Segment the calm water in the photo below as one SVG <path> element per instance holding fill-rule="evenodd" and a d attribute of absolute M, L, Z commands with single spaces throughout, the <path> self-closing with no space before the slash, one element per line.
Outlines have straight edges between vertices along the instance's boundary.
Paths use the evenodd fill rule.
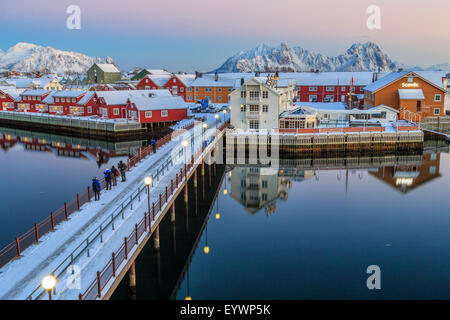
<path fill-rule="evenodd" d="M 187 295 L 195 299 L 246 299 L 385 298 L 450 298 L 450 158 L 448 153 L 428 152 L 399 158 L 394 166 L 387 157 L 383 166 L 369 164 L 363 169 L 320 169 L 302 166 L 292 161 L 283 161 L 279 170 L 271 171 L 252 166 L 207 166 L 204 181 L 199 171 L 199 184 L 196 192 L 191 180 L 189 192 L 189 203 L 186 207 L 182 198 L 176 201 L 176 221 L 171 223 L 169 214 L 163 221 L 161 227 L 161 250 L 155 254 L 152 239 L 136 261 L 137 281 L 136 295 L 131 296 L 126 276 L 115 293 L 113 299 L 184 299 Z M 80 147 L 81 155 L 58 153 L 57 140 L 42 142 L 39 151 L 28 149 L 25 137 L 3 136 L 0 152 L 1 201 L 0 240 L 2 247 L 43 218 L 89 185 L 92 177 L 101 175 L 105 168 L 117 163 L 124 156 L 116 156 L 124 148 Z M 381 269 L 381 290 L 368 290 L 366 286 L 366 267 L 377 264 Z M 125 152 L 137 146 L 131 144 Z"/>
<path fill-rule="evenodd" d="M 206 212 L 199 209 L 195 216 L 192 184 L 190 204 L 187 213 L 181 200 L 177 205 L 177 219 L 175 227 L 166 218 L 160 252 L 155 255 L 151 241 L 136 263 L 137 281 L 136 295 L 131 295 L 126 276 L 113 299 L 184 299 L 187 295 L 195 299 L 334 299 L 339 298 L 384 299 L 417 298 L 450 299 L 450 211 L 448 207 L 450 184 L 450 158 L 448 153 L 429 153 L 406 157 L 395 166 L 375 167 L 363 169 L 297 170 L 288 166 L 282 167 L 277 173 L 268 175 L 260 168 L 248 166 L 227 167 L 224 180 L 220 183 L 220 175 L 214 179 L 220 187 L 218 201 L 214 197 L 215 187 L 207 188 L 206 200 L 202 200 L 201 191 L 198 192 L 198 201 L 206 207 Z M 378 265 L 381 269 L 381 290 L 368 290 L 366 284 L 367 276 L 366 270 L 369 265 Z M 203 220 L 206 224 L 202 227 L 186 226 L 186 216 L 200 225 Z M 209 247 L 209 253 L 205 254 L 205 247 Z M 221 214 L 216 220 L 216 212 Z"/>

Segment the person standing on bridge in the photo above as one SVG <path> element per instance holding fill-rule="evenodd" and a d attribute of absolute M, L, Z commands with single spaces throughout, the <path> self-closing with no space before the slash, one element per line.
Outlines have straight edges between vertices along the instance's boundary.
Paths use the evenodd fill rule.
<path fill-rule="evenodd" d="M 108 169 L 106 169 L 105 173 L 104 171 L 104 176 L 106 184 L 106 190 L 111 190 L 112 186 L 111 187 L 112 174 L 110 170 Z"/>
<path fill-rule="evenodd" d="M 121 160 L 118 165 L 118 168 L 120 171 L 122 179 L 122 182 L 126 181 L 126 171 L 127 167 L 125 163 L 124 164 L 122 160 Z"/>
<path fill-rule="evenodd" d="M 153 153 L 156 153 L 156 141 L 153 139 L 151 142 L 151 144 L 153 149 Z"/>
<path fill-rule="evenodd" d="M 95 176 L 92 180 L 92 188 L 94 192 L 95 197 L 95 201 L 101 200 L 100 199 L 100 195 L 101 185 L 99 181 Z"/>
<path fill-rule="evenodd" d="M 113 186 L 117 186 L 117 177 L 119 176 L 119 172 L 117 168 L 113 165 L 111 169 L 112 177 L 112 182 Z"/>

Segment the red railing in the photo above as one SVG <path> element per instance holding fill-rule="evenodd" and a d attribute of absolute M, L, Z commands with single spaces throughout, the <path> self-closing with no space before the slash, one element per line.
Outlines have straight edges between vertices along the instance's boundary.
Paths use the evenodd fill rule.
<path fill-rule="evenodd" d="M 50 212 L 49 216 L 39 223 L 35 223 L 33 227 L 23 234 L 15 238 L 15 240 L 0 250 L 0 268 L 8 263 L 15 258 L 21 255 L 23 251 L 32 245 L 38 242 L 40 238 L 49 232 L 54 230 L 57 225 L 68 219 L 71 214 L 79 210 L 85 203 L 90 202 L 93 197 L 93 191 L 87 186 L 87 190 L 80 194 L 77 194 L 75 198 L 71 200 L 55 211 Z M 127 166 L 128 170 L 133 167 L 139 162 L 153 152 L 153 146 L 148 146 L 140 149 L 138 155 L 130 157 L 127 162 Z M 167 135 L 156 142 L 155 150 L 162 146 L 166 143 L 170 141 L 172 137 L 177 137 L 185 131 L 194 127 L 194 122 L 180 129 L 178 129 L 172 133 Z M 100 179 L 101 187 L 102 191 L 106 185 L 104 178 Z"/>
<path fill-rule="evenodd" d="M 122 263 L 129 259 L 129 254 L 135 247 L 139 245 L 139 240 L 146 231 L 151 232 L 151 223 L 162 209 L 163 209 L 168 200 L 174 193 L 195 163 L 202 155 L 202 151 L 200 148 L 191 158 L 190 163 L 186 165 L 186 169 L 182 168 L 181 167 L 179 175 L 177 173 L 175 179 L 171 180 L 170 184 L 165 187 L 165 192 L 159 194 L 159 200 L 152 202 L 151 208 L 149 213 L 145 212 L 143 217 L 138 224 L 137 223 L 129 236 L 124 238 L 124 241 L 117 251 L 112 253 L 111 259 L 107 263 L 103 270 L 97 272 L 96 277 L 84 293 L 79 293 L 79 300 L 94 300 L 102 296 L 102 291 L 111 279 L 116 276 L 116 273 Z M 226 127 L 227 123 L 223 123 L 216 133 L 222 131 Z"/>

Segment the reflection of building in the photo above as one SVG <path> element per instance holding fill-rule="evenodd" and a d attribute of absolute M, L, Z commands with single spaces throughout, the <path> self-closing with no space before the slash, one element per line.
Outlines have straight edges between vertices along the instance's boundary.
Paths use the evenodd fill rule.
<path fill-rule="evenodd" d="M 230 195 L 236 200 L 242 204 L 249 213 L 254 214 L 260 211 L 260 209 L 265 208 L 266 214 L 270 215 L 277 210 L 277 199 L 288 200 L 288 191 L 292 185 L 291 179 L 292 177 L 297 181 L 310 178 L 314 176 L 314 171 L 303 171 L 292 169 L 284 170 L 286 169 L 274 170 L 269 168 L 249 167 L 235 167 L 232 172 L 231 181 L 231 191 Z"/>
<path fill-rule="evenodd" d="M 422 163 L 419 165 L 405 165 L 393 167 L 384 167 L 369 173 L 372 175 L 387 183 L 399 191 L 405 193 L 419 186 L 440 176 L 439 170 L 440 162 L 440 154 L 436 153 L 424 153 L 422 157 Z"/>

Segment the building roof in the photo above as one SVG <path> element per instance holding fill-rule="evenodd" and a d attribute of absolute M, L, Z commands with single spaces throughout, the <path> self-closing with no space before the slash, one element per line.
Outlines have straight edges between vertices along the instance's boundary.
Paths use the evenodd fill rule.
<path fill-rule="evenodd" d="M 193 74 L 176 74 L 173 76 L 176 76 L 186 87 L 190 87 L 195 79 L 195 75 Z"/>
<path fill-rule="evenodd" d="M 314 109 L 318 111 L 343 111 L 347 109 L 345 104 L 341 102 L 326 103 L 318 102 L 299 102 L 294 104 L 297 106 L 304 107 L 308 107 L 312 109 Z"/>
<path fill-rule="evenodd" d="M 161 69 L 144 69 L 152 75 L 171 75 L 171 73 L 165 70 Z"/>
<path fill-rule="evenodd" d="M 376 81 L 368 85 L 363 89 L 370 92 L 375 92 L 393 82 L 399 79 L 409 73 L 409 71 L 403 71 L 401 72 L 392 72 L 383 77 Z"/>
<path fill-rule="evenodd" d="M 20 94 L 23 96 L 41 96 L 45 94 L 52 92 L 48 90 L 38 89 L 34 89 L 36 90 L 27 90 Z"/>
<path fill-rule="evenodd" d="M 133 96 L 129 98 L 130 103 L 133 103 L 139 111 L 163 110 L 174 109 L 187 109 L 188 107 L 186 103 L 182 97 L 176 96 L 157 96 L 151 97 L 137 96 Z"/>
<path fill-rule="evenodd" d="M 53 97 L 68 97 L 75 98 L 80 96 L 81 95 L 85 94 L 85 91 L 69 90 L 60 90 L 62 91 L 58 91 L 53 94 Z"/>
<path fill-rule="evenodd" d="M 118 91 L 97 91 L 96 93 L 99 98 L 103 98 L 107 105 L 126 105 L 129 98 L 132 97 L 143 97 L 156 96 L 161 97 L 168 96 L 172 96 L 169 90 L 120 90 Z"/>
<path fill-rule="evenodd" d="M 5 94 L 9 95 L 11 98 L 15 100 L 21 96 L 19 95 L 23 92 L 20 90 L 9 88 L 7 89 L 1 89 L 1 91 Z"/>
<path fill-rule="evenodd" d="M 95 92 L 93 91 L 87 91 L 83 97 L 78 101 L 77 105 L 84 105 L 88 102 L 91 97 L 95 95 Z"/>
<path fill-rule="evenodd" d="M 96 64 L 103 72 L 108 73 L 120 73 L 120 70 L 113 64 L 100 64 L 98 63 Z"/>
<path fill-rule="evenodd" d="M 56 92 L 57 91 L 52 91 L 47 97 L 42 100 L 43 103 L 49 104 L 53 104 L 54 102 L 53 96 Z"/>
<path fill-rule="evenodd" d="M 399 110 L 393 108 L 385 105 L 383 104 L 381 105 L 367 109 L 370 110 L 375 110 L 386 109 L 391 111 L 392 112 L 399 113 Z"/>
<path fill-rule="evenodd" d="M 399 96 L 401 100 L 421 100 L 425 99 L 422 89 L 398 89 Z"/>
<path fill-rule="evenodd" d="M 235 85 L 236 79 L 234 78 L 225 77 L 220 74 L 218 75 L 218 79 L 219 80 L 215 81 L 215 75 L 213 74 L 204 74 L 200 77 L 199 77 L 192 82 L 191 86 L 194 87 L 235 87 Z"/>

